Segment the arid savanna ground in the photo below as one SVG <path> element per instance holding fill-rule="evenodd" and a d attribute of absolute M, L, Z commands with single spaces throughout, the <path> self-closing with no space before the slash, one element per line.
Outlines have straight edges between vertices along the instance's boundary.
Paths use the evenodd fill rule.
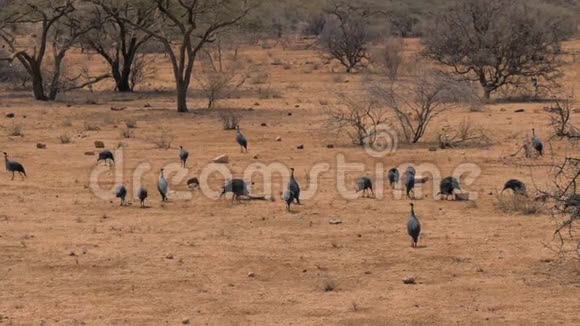
<path fill-rule="evenodd" d="M 551 250 L 555 221 L 546 213 L 526 215 L 504 213 L 496 207 L 496 193 L 510 177 L 541 185 L 547 181 L 547 173 L 506 165 L 501 158 L 516 151 L 533 127 L 556 157 L 579 150 L 564 141 L 550 140 L 549 118 L 543 107 L 550 103 L 491 103 L 476 113 L 463 108 L 437 117 L 421 144 L 400 146 L 395 153 L 377 159 L 324 127 L 325 111 L 338 104 L 336 93 L 363 94 L 366 80 L 379 77 L 362 73 L 347 75 L 299 40 L 289 46 L 258 46 L 242 48 L 247 65 L 270 76 L 264 80 L 249 80 L 233 98 L 222 100 L 212 112 L 201 108 L 206 104 L 194 82 L 189 103 L 192 113 L 176 113 L 171 71 L 162 56 L 156 57 L 156 73 L 142 91 L 128 96 L 111 93 L 109 84 L 98 86 L 94 92 L 67 93 L 56 103 L 34 102 L 29 93 L 5 87 L 0 94 L 0 148 L 26 167 L 29 178 L 11 181 L 8 172 L 0 174 L 0 325 L 181 325 L 321 325 L 580 324 L 580 261 Z M 204 196 L 199 190 L 191 192 L 191 199 L 182 199 L 187 178 L 171 172 L 169 202 L 162 205 L 156 187 L 159 168 L 177 163 L 179 144 L 190 150 L 187 177 L 198 176 L 213 158 L 223 153 L 231 157 L 227 167 L 238 177 L 251 163 L 279 163 L 295 168 L 298 180 L 306 189 L 311 168 L 318 163 L 329 163 L 330 170 L 321 174 L 316 195 L 287 212 L 278 193 L 286 186 L 280 175 L 273 177 L 274 201 L 247 201 L 237 204 Z M 420 249 L 411 249 L 405 226 L 409 215 L 409 200 L 394 199 L 385 182 L 383 199 L 344 199 L 337 190 L 337 156 L 344 155 L 349 163 L 363 163 L 366 171 L 347 174 L 347 185 L 353 190 L 355 177 L 365 174 L 375 178 L 375 167 L 381 163 L 384 170 L 407 163 L 433 165 L 446 177 L 462 164 L 474 163 L 482 173 L 464 189 L 478 194 L 478 199 L 470 202 L 438 201 L 432 197 L 432 181 L 424 186 L 424 196 L 414 202 L 423 230 Z M 490 147 L 429 151 L 441 127 L 457 125 L 466 118 L 485 129 L 494 142 Z M 101 198 L 92 191 L 90 176 L 96 168 L 96 157 L 84 153 L 95 150 L 93 141 L 103 141 L 109 150 L 122 146 L 123 158 L 115 170 L 100 166 L 98 184 L 110 196 L 119 175 L 130 189 L 132 206 L 120 207 L 116 198 Z M 241 127 L 249 142 L 249 154 L 242 154 L 234 139 L 236 132 L 223 130 L 218 111 L 233 108 L 241 117 Z M 141 209 L 133 196 L 133 170 L 149 163 L 142 184 L 149 189 L 148 209 Z M 571 61 L 565 68 L 567 89 L 580 86 L 579 65 Z M 174 140 L 167 151 L 155 145 L 163 132 Z M 131 139 L 122 136 L 126 121 L 137 121 Z M 211 186 L 217 190 L 223 180 L 212 175 Z M 407 41 L 409 56 L 417 49 L 416 41 Z M 90 68 L 105 69 L 95 55 Z M 23 136 L 9 136 L 15 125 L 21 128 Z M 566 48 L 580 50 L 580 42 L 568 42 Z M 416 285 L 403 284 L 405 277 L 415 277 Z M 263 188 L 258 177 L 253 190 L 259 193 Z M 37 142 L 47 144 L 47 149 L 36 149 Z M 513 113 L 516 108 L 525 108 L 525 113 Z M 16 113 L 12 120 L 4 116 L 9 112 Z M 110 107 L 127 107 L 121 111 L 112 111 Z M 343 224 L 329 224 L 331 220 L 341 220 Z M 70 144 L 60 143 L 68 135 Z M 75 53 L 68 60 L 74 65 Z"/>

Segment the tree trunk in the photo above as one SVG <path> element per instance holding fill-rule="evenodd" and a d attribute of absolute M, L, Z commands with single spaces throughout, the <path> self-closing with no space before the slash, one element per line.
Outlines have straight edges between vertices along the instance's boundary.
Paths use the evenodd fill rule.
<path fill-rule="evenodd" d="M 32 63 L 30 63 L 31 69 L 31 74 L 33 90 L 33 94 L 35 99 L 41 101 L 47 101 L 49 100 L 47 96 L 45 95 L 44 84 L 42 74 L 40 69 L 41 68 L 36 65 Z"/>
<path fill-rule="evenodd" d="M 184 85 L 184 83 L 178 81 L 176 86 L 177 96 L 177 111 L 180 112 L 184 113 L 188 112 L 187 103 L 187 96 L 188 86 Z"/>
<path fill-rule="evenodd" d="M 131 92 L 134 90 L 131 88 L 130 81 L 130 70 L 127 74 L 125 71 L 119 76 L 119 79 L 115 79 L 117 91 L 122 93 L 125 92 Z"/>
<path fill-rule="evenodd" d="M 487 101 L 488 99 L 489 101 L 491 94 L 492 91 L 490 89 L 484 88 L 484 97 Z"/>

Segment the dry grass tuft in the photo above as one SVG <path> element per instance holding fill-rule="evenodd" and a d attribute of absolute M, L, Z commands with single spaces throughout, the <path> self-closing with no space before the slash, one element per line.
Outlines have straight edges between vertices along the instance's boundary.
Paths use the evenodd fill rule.
<path fill-rule="evenodd" d="M 511 213 L 527 215 L 535 215 L 541 213 L 543 209 L 542 203 L 535 200 L 526 196 L 515 194 L 501 194 L 501 193 L 496 196 L 496 205 L 502 212 L 507 213 Z"/>
<path fill-rule="evenodd" d="M 159 134 L 151 138 L 151 142 L 155 144 L 157 148 L 166 150 L 170 148 L 172 143 L 174 139 L 174 137 L 167 128 L 162 128 L 159 133 Z"/>
<path fill-rule="evenodd" d="M 20 136 L 20 137 L 24 136 L 23 130 L 23 126 L 20 124 L 15 122 L 11 122 L 6 128 L 8 136 L 13 136 L 15 137 Z"/>
<path fill-rule="evenodd" d="M 58 137 L 61 144 L 69 144 L 73 141 L 72 140 L 69 134 L 64 133 L 66 134 L 62 134 Z"/>

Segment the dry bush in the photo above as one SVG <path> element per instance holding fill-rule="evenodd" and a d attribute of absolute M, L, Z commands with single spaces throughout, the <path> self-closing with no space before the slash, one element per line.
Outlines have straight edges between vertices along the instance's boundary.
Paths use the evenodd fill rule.
<path fill-rule="evenodd" d="M 71 119 L 70 118 L 66 118 L 63 122 L 63 127 L 72 127 L 73 125 L 73 123 Z"/>
<path fill-rule="evenodd" d="M 58 139 L 61 144 L 69 144 L 73 141 L 72 140 L 69 134 L 65 133 L 60 135 L 59 135 Z"/>
<path fill-rule="evenodd" d="M 315 14 L 310 16 L 306 21 L 306 25 L 303 30 L 303 34 L 310 36 L 319 36 L 323 31 L 327 21 L 327 19 L 325 15 L 321 13 L 317 14 Z"/>
<path fill-rule="evenodd" d="M 269 83 L 270 79 L 270 75 L 268 72 L 262 71 L 256 71 L 258 72 L 253 72 L 249 78 L 249 83 L 253 85 L 261 85 Z"/>
<path fill-rule="evenodd" d="M 84 121 L 83 126 L 85 131 L 96 131 L 100 130 L 100 127 L 95 122 L 89 121 Z"/>
<path fill-rule="evenodd" d="M 556 99 L 554 104 L 549 110 L 551 120 L 551 124 L 555 137 L 570 139 L 568 140 L 580 141 L 580 128 L 573 124 L 572 123 L 571 118 L 573 110 L 573 103 L 572 99 L 566 98 L 561 99 Z"/>
<path fill-rule="evenodd" d="M 239 124 L 241 120 L 241 115 L 237 113 L 232 110 L 224 110 L 219 112 L 219 117 L 222 122 L 224 130 L 234 130 Z"/>
<path fill-rule="evenodd" d="M 327 120 L 324 126 L 330 130 L 335 130 L 338 132 L 346 132 L 354 144 L 361 146 L 374 144 L 380 131 L 379 128 L 383 127 L 390 119 L 387 109 L 380 105 L 375 101 L 366 99 L 349 97 L 343 94 L 339 94 L 340 106 L 326 110 Z"/>
<path fill-rule="evenodd" d="M 134 131 L 131 129 L 127 127 L 120 129 L 120 133 L 121 137 L 126 139 L 133 138 L 134 138 Z"/>
<path fill-rule="evenodd" d="M 155 144 L 157 148 L 166 150 L 170 148 L 172 143 L 174 139 L 174 136 L 169 132 L 171 131 L 167 128 L 161 128 L 160 132 L 155 136 L 151 138 L 151 142 Z"/>
<path fill-rule="evenodd" d="M 274 88 L 273 88 L 271 84 L 268 85 L 268 86 L 264 88 L 260 87 L 258 90 L 258 98 L 263 99 L 279 99 L 283 98 L 282 93 L 278 90 Z"/>
<path fill-rule="evenodd" d="M 321 286 L 322 284 L 322 290 L 325 292 L 331 292 L 336 290 L 336 282 L 333 280 L 329 278 L 327 278 L 323 280 Z"/>
<path fill-rule="evenodd" d="M 400 69 L 403 63 L 403 57 L 402 53 L 404 45 L 403 40 L 398 38 L 391 38 L 387 40 L 385 47 L 381 49 L 376 53 L 374 57 L 376 58 L 375 62 L 384 72 L 388 78 L 392 81 L 397 80 L 399 75 Z"/>
<path fill-rule="evenodd" d="M 133 62 L 131 70 L 130 81 L 130 88 L 132 92 L 140 85 L 145 81 L 151 79 L 155 77 L 157 73 L 156 65 L 155 61 L 151 58 L 147 58 L 147 54 L 141 54 L 136 56 Z"/>
<path fill-rule="evenodd" d="M 501 194 L 496 195 L 496 205 L 502 212 L 507 213 L 511 213 L 527 215 L 535 215 L 541 213 L 543 209 L 543 203 L 537 201 L 532 198 L 522 195 L 518 194 L 503 194 L 499 193 Z"/>
<path fill-rule="evenodd" d="M 200 85 L 204 94 L 208 101 L 207 108 L 212 109 L 218 101 L 229 96 L 243 85 L 248 78 L 248 73 L 243 64 L 243 60 L 238 55 L 238 48 L 229 49 L 222 45 L 221 38 L 214 46 L 206 49 L 200 59 L 201 69 L 196 78 Z"/>
<path fill-rule="evenodd" d="M 438 139 L 440 148 L 443 149 L 447 148 L 466 147 L 475 147 L 477 148 L 490 146 L 492 144 L 492 140 L 488 135 L 487 131 L 478 125 L 473 123 L 470 119 L 466 118 L 456 127 L 448 128 L 443 128 L 443 133 L 439 135 Z"/>
<path fill-rule="evenodd" d="M 13 90 L 29 90 L 30 88 L 31 79 L 30 75 L 24 68 L 21 64 L 17 63 L 11 63 L 0 61 L 0 82 L 9 84 Z M 2 53 L 0 53 L 0 58 L 2 57 Z"/>
<path fill-rule="evenodd" d="M 130 129 L 134 129 L 137 128 L 137 121 L 134 119 L 127 119 L 123 122 L 125 122 L 126 127 Z"/>
<path fill-rule="evenodd" d="M 8 136 L 12 136 L 16 137 L 19 136 L 24 136 L 23 130 L 23 126 L 19 123 L 12 121 L 6 128 L 6 129 Z"/>
<path fill-rule="evenodd" d="M 410 143 L 417 143 L 424 135 L 433 119 L 442 113 L 457 108 L 475 96 L 469 84 L 460 80 L 456 80 L 436 71 L 425 70 L 419 71 L 412 79 L 393 83 L 386 85 L 380 82 L 372 83 L 369 89 L 372 96 L 394 114 L 404 135 L 405 140 Z"/>

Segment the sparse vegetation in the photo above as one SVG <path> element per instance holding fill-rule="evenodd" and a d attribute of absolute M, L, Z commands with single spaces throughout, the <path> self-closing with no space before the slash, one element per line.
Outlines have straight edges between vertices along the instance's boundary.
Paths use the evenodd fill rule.
<path fill-rule="evenodd" d="M 98 124 L 92 121 L 87 121 L 89 120 L 85 121 L 84 120 L 83 126 L 85 131 L 96 131 L 100 130 L 100 128 Z"/>
<path fill-rule="evenodd" d="M 522 195 L 518 194 L 514 194 L 505 192 L 504 194 L 500 194 L 496 195 L 496 205 L 502 212 L 507 213 L 527 215 L 535 215 L 541 213 L 543 209 L 543 203 L 532 198 Z"/>
<path fill-rule="evenodd" d="M 222 123 L 224 130 L 232 130 L 236 129 L 237 126 L 239 126 L 241 119 L 241 115 L 237 113 L 232 110 L 223 110 L 219 112 L 219 117 Z"/>
<path fill-rule="evenodd" d="M 58 139 L 61 144 L 69 144 L 73 141 L 72 140 L 69 134 L 65 133 L 64 133 L 60 135 L 59 135 Z"/>
<path fill-rule="evenodd" d="M 324 292 L 332 292 L 336 290 L 336 284 L 334 280 L 329 278 L 326 278 L 322 280 L 322 288 Z"/>
<path fill-rule="evenodd" d="M 155 144 L 158 149 L 162 149 L 166 150 L 170 148 L 174 139 L 173 135 L 168 128 L 161 128 L 158 134 L 155 136 L 151 138 L 151 142 Z"/>
<path fill-rule="evenodd" d="M 8 136 L 19 137 L 23 137 L 24 135 L 23 131 L 24 129 L 22 125 L 22 124 L 13 121 L 11 122 L 10 122 L 6 128 L 6 129 Z"/>

